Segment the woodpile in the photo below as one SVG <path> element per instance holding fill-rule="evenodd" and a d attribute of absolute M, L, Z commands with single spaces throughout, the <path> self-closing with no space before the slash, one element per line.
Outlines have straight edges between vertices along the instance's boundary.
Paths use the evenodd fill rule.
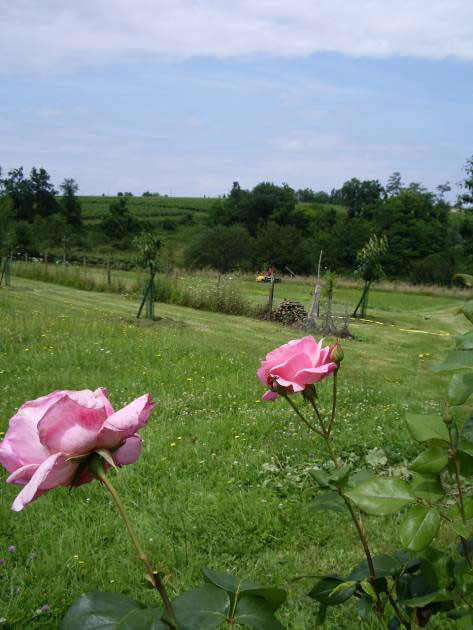
<path fill-rule="evenodd" d="M 275 311 L 273 315 L 273 319 L 285 325 L 291 325 L 303 322 L 307 319 L 307 312 L 304 307 L 303 304 L 297 301 L 292 301 L 284 299 Z"/>

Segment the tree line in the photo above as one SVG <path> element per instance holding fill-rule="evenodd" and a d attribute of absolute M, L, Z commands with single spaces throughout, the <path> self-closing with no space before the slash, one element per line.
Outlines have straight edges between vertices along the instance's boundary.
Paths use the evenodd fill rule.
<path fill-rule="evenodd" d="M 409 280 L 416 283 L 450 284 L 454 272 L 473 272 L 473 156 L 465 163 L 465 176 L 456 206 L 463 212 L 454 212 L 445 195 L 451 190 L 448 183 L 439 185 L 434 193 L 418 183 L 403 184 L 400 173 L 395 172 L 384 185 L 377 180 L 351 179 L 329 193 L 310 189 L 295 190 L 285 183 L 281 186 L 268 182 L 261 182 L 251 190 L 245 190 L 235 181 L 229 193 L 213 202 L 205 222 L 183 254 L 184 265 L 191 268 L 212 267 L 224 273 L 237 269 L 252 271 L 273 265 L 282 272 L 288 268 L 298 274 L 314 273 L 319 254 L 323 250 L 324 267 L 339 273 L 351 273 L 357 268 L 357 253 L 375 235 L 386 239 L 388 245 L 381 263 L 388 278 Z M 90 252 L 105 248 L 132 251 L 135 237 L 142 232 L 159 232 L 159 228 L 137 218 L 128 208 L 129 193 L 123 193 L 110 203 L 107 213 L 98 224 L 86 225 L 83 220 L 77 182 L 71 178 L 65 179 L 56 191 L 45 168 L 32 168 L 28 177 L 20 166 L 3 175 L 0 168 L 0 255 L 15 251 L 39 255 L 72 244 Z"/>
<path fill-rule="evenodd" d="M 186 252 L 186 265 L 197 267 L 213 266 L 223 272 L 236 268 L 250 270 L 272 264 L 281 270 L 288 268 L 299 274 L 315 273 L 319 252 L 323 249 L 324 267 L 340 273 L 352 273 L 357 266 L 357 254 L 373 235 L 385 238 L 388 245 L 382 259 L 384 271 L 389 278 L 410 280 L 415 283 L 450 284 L 454 271 L 473 270 L 473 157 L 466 162 L 462 193 L 454 210 L 444 196 L 451 190 L 448 183 L 439 185 L 434 194 L 419 183 L 403 184 L 400 173 L 395 171 L 384 186 L 377 180 L 351 179 L 329 193 L 308 189 L 296 191 L 287 185 L 277 186 L 268 182 L 260 183 L 251 190 L 243 190 L 236 181 L 227 197 L 215 202 L 210 213 L 207 228 Z"/>

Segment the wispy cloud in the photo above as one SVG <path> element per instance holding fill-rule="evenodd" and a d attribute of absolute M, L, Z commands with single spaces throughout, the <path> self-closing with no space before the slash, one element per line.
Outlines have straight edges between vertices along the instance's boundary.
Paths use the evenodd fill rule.
<path fill-rule="evenodd" d="M 357 0 L 294 0 L 290 4 L 283 0 L 236 0 L 230 3 L 211 0 L 99 0 L 83 3 L 72 0 L 43 0 L 40 4 L 35 0 L 0 0 L 0 53 L 2 60 L 0 72 L 8 73 L 20 71 L 64 71 L 128 59 L 154 59 L 166 62 L 205 56 L 222 58 L 261 55 L 277 57 L 305 57 L 316 52 L 329 51 L 355 56 L 386 57 L 399 55 L 435 59 L 452 56 L 469 61 L 473 61 L 473 3 L 469 0 Z"/>

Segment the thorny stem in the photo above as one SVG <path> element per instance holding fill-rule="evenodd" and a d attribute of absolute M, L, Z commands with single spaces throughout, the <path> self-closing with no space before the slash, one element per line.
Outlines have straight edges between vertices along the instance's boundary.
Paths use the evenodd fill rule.
<path fill-rule="evenodd" d="M 316 414 L 322 429 L 322 430 L 325 435 L 326 432 L 324 424 L 323 419 L 320 413 L 313 397 L 311 397 L 310 400 L 312 406 Z"/>
<path fill-rule="evenodd" d="M 336 412 L 337 388 L 337 376 L 338 368 L 334 371 L 333 376 L 332 401 L 332 410 L 330 419 L 327 430 L 328 435 L 330 436 L 335 418 Z"/>
<path fill-rule="evenodd" d="M 283 394 L 284 397 L 299 417 L 306 425 L 309 429 L 313 431 L 319 435 L 323 436 L 323 433 L 320 431 L 307 420 L 290 398 L 287 394 Z"/>
<path fill-rule="evenodd" d="M 311 430 L 322 436 L 329 454 L 336 468 L 340 467 L 339 462 L 331 443 L 330 436 L 335 418 L 336 412 L 336 398 L 337 386 L 336 375 L 338 370 L 336 370 L 333 377 L 332 400 L 332 407 L 330 419 L 326 429 L 323 419 L 312 396 L 310 401 L 321 427 L 321 431 L 316 428 L 307 421 L 287 395 L 285 397 L 297 414 Z M 356 529 L 366 557 L 369 574 L 369 580 L 376 594 L 377 600 L 375 608 L 378 618 L 383 627 L 387 627 L 383 614 L 383 608 L 381 600 L 375 584 L 376 577 L 372 557 L 369 548 L 361 516 L 356 514 L 348 498 L 344 496 L 340 489 L 338 491 L 345 503 L 348 509 Z M 402 617 L 398 618 L 402 623 Z"/>
<path fill-rule="evenodd" d="M 389 589 L 387 589 L 386 593 L 391 605 L 397 616 L 400 622 L 404 625 L 407 630 L 411 630 L 411 624 L 409 618 L 405 619 L 403 617 L 408 615 L 405 613 L 403 614 L 396 601 L 393 597 Z"/>
<path fill-rule="evenodd" d="M 460 473 L 460 464 L 457 456 L 454 457 L 455 473 L 455 479 L 458 492 L 459 506 L 460 513 L 464 524 L 466 523 L 463 493 L 461 484 Z M 470 568 L 473 569 L 473 564 L 470 556 L 466 539 L 461 535 L 460 539 L 464 554 Z"/>
<path fill-rule="evenodd" d="M 140 543 L 132 526 L 127 513 L 119 495 L 105 473 L 103 466 L 100 461 L 94 473 L 104 485 L 110 493 L 124 522 L 132 542 L 137 552 L 139 558 L 145 566 L 151 582 L 158 591 L 163 602 L 167 615 L 175 628 L 179 627 L 165 586 L 158 572 L 154 571 L 147 556 L 141 547 Z"/>

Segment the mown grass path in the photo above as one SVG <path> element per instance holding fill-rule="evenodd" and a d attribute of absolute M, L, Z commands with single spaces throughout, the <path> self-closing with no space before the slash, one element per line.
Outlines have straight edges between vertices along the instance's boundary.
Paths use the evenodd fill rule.
<path fill-rule="evenodd" d="M 292 582 L 293 576 L 333 571 L 338 564 L 347 570 L 362 557 L 355 535 L 343 514 L 312 512 L 307 506 L 314 493 L 307 471 L 328 461 L 322 446 L 308 443 L 306 431 L 283 403 L 260 403 L 262 390 L 254 374 L 262 357 L 270 350 L 302 333 L 264 322 L 161 304 L 155 310 L 162 320 L 151 324 L 134 321 L 138 303 L 118 295 L 93 293 L 16 278 L 12 289 L 0 289 L 0 431 L 6 431 L 8 420 L 22 402 L 55 390 L 106 387 L 117 408 L 149 390 L 158 403 L 144 432 L 144 449 L 140 460 L 113 477 L 148 552 L 166 576 L 172 593 L 199 580 L 198 566 L 207 565 L 290 590 L 289 601 L 281 616 L 290 630 L 313 628 L 315 607 L 304 596 L 311 581 Z M 17 515 L 9 511 L 17 489 L 2 483 L 7 474 L 0 472 L 0 557 L 6 560 L 0 567 L 0 615 L 15 628 L 56 627 L 66 608 L 82 590 L 119 590 L 151 604 L 156 596 L 145 588 L 142 574 L 109 498 L 96 482 L 69 493 L 66 489 L 51 491 Z M 397 296 L 382 308 L 373 301 L 373 322 L 354 322 L 356 341 L 344 342 L 345 358 L 340 375 L 339 412 L 335 436 L 344 458 L 358 468 L 367 466 L 365 456 L 382 470 L 401 466 L 412 454 L 402 418 L 407 407 L 420 412 L 441 409 L 446 378 L 429 372 L 429 367 L 446 354 L 455 333 L 464 330 L 462 319 L 454 315 L 458 300 L 412 295 Z M 380 528 L 382 540 L 375 553 L 398 545 L 390 518 L 367 521 L 368 536 Z M 354 628 L 352 615 L 336 610 L 327 628 Z M 35 616 L 35 610 L 47 603 L 52 608 L 50 617 Z M 319 387 L 323 401 L 326 387 Z"/>

